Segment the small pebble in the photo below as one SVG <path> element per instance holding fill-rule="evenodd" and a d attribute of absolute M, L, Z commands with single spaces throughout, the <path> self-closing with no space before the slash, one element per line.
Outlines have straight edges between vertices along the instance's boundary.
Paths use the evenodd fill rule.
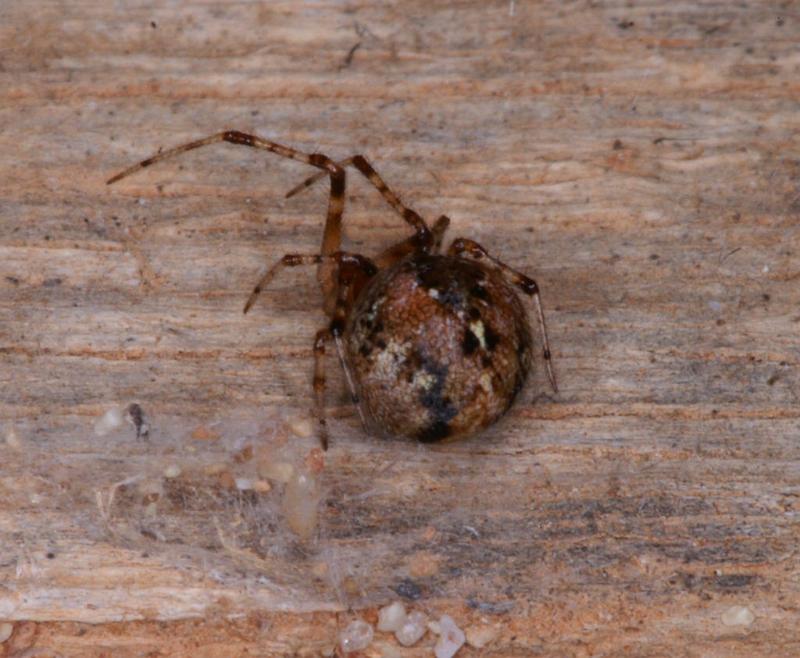
<path fill-rule="evenodd" d="M 165 468 L 163 473 L 165 478 L 171 479 L 176 478 L 181 475 L 181 469 L 178 465 L 172 464 Z"/>
<path fill-rule="evenodd" d="M 294 417 L 289 422 L 289 426 L 292 432 L 297 436 L 303 438 L 307 438 L 311 436 L 313 431 L 311 420 L 306 417 Z"/>
<path fill-rule="evenodd" d="M 236 488 L 241 491 L 248 491 L 254 489 L 254 484 L 252 479 L 243 477 L 236 477 L 235 480 Z"/>
<path fill-rule="evenodd" d="M 262 477 L 277 482 L 286 484 L 293 478 L 295 470 L 292 464 L 284 462 L 262 461 L 258 466 L 258 474 Z"/>
<path fill-rule="evenodd" d="M 402 627 L 406 620 L 407 616 L 404 605 L 399 600 L 379 609 L 377 629 L 383 632 L 396 632 Z"/>
<path fill-rule="evenodd" d="M 118 408 L 113 408 L 108 410 L 105 414 L 94 423 L 94 431 L 97 436 L 104 436 L 108 434 L 113 430 L 119 428 L 123 423 L 123 416 L 122 411 Z"/>
<path fill-rule="evenodd" d="M 466 640 L 468 644 L 477 649 L 482 649 L 497 637 L 497 629 L 491 626 L 485 625 L 483 626 L 469 627 L 466 632 Z"/>
<path fill-rule="evenodd" d="M 419 611 L 412 611 L 407 617 L 401 628 L 395 632 L 395 636 L 400 644 L 407 647 L 413 645 L 421 639 L 427 630 L 427 619 L 425 614 Z"/>
<path fill-rule="evenodd" d="M 6 622 L 4 623 L 0 623 L 0 643 L 6 642 L 11 636 L 13 632 L 13 624 Z"/>
<path fill-rule="evenodd" d="M 435 658 L 452 658 L 458 651 L 465 642 L 465 634 L 455 623 L 449 615 L 442 615 L 439 620 L 439 638 L 434 648 Z"/>
<path fill-rule="evenodd" d="M 724 625 L 729 626 L 749 626 L 755 619 L 755 615 L 747 607 L 739 606 L 732 606 L 722 614 L 721 620 Z"/>
<path fill-rule="evenodd" d="M 266 493 L 270 491 L 272 487 L 269 482 L 265 480 L 260 479 L 253 482 L 253 489 L 258 493 Z"/>
<path fill-rule="evenodd" d="M 345 653 L 366 649 L 372 641 L 374 633 L 372 626 L 363 620 L 355 620 L 340 632 L 340 646 Z"/>

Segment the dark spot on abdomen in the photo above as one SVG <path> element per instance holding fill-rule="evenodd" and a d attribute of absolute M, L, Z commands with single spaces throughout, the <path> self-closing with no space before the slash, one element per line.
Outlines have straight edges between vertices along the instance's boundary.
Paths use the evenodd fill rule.
<path fill-rule="evenodd" d="M 489 301 L 490 297 L 486 288 L 481 285 L 474 285 L 470 291 L 471 295 L 485 301 Z"/>
<path fill-rule="evenodd" d="M 462 350 L 465 355 L 470 355 L 479 347 L 480 343 L 477 337 L 469 328 L 465 330 L 464 338 L 462 344 Z"/>
<path fill-rule="evenodd" d="M 443 395 L 448 373 L 448 367 L 416 351 L 412 358 L 419 361 L 422 371 L 433 377 L 434 381 L 429 387 L 421 391 L 419 400 L 428 412 L 430 423 L 418 433 L 417 438 L 421 441 L 429 442 L 439 440 L 450 434 L 449 422 L 457 415 L 458 411 L 454 406 L 450 397 Z"/>
<path fill-rule="evenodd" d="M 493 330 L 489 326 L 485 324 L 484 327 L 484 336 L 488 350 L 493 351 L 500 341 L 500 336 Z"/>
<path fill-rule="evenodd" d="M 427 443 L 439 441 L 450 435 L 450 428 L 448 423 L 441 420 L 436 420 L 424 428 L 418 433 L 416 438 L 421 442 Z"/>

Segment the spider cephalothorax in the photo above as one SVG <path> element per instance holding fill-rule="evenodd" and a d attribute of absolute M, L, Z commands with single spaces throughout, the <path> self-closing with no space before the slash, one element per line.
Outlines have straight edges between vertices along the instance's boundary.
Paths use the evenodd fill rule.
<path fill-rule="evenodd" d="M 306 154 L 256 136 L 235 131 L 226 131 L 158 154 L 110 178 L 109 184 L 165 158 L 221 140 L 266 150 L 323 169 L 290 192 L 289 197 L 327 174 L 332 182 L 320 254 L 287 254 L 270 268 L 255 287 L 243 310 L 247 313 L 259 293 L 282 267 L 316 263 L 330 324 L 316 334 L 314 379 L 315 407 L 322 445 L 328 448 L 324 400 L 324 357 L 326 344 L 334 341 L 354 400 L 365 427 L 375 434 L 410 437 L 426 442 L 457 438 L 479 431 L 496 421 L 510 406 L 525 382 L 532 359 L 532 340 L 527 315 L 513 287 L 517 287 L 534 299 L 542 340 L 542 351 L 551 385 L 556 387 L 537 283 L 490 256 L 476 241 L 460 238 L 453 241 L 445 255 L 438 253 L 449 220 L 442 215 L 430 229 L 420 215 L 403 205 L 368 162 L 359 154 L 337 163 L 320 153 Z M 340 250 L 346 166 L 353 166 L 365 176 L 413 229 L 415 233 L 372 259 Z"/>

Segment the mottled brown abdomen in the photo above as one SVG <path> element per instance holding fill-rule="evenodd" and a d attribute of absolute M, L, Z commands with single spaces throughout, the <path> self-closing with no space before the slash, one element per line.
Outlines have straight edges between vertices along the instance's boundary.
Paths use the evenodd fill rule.
<path fill-rule="evenodd" d="M 478 262 L 450 256 L 414 255 L 377 274 L 364 289 L 350 314 L 344 337 L 349 367 L 353 375 L 364 414 L 374 426 L 371 430 L 385 435 L 404 436 L 427 442 L 456 438 L 479 431 L 497 420 L 510 406 L 525 381 L 531 362 L 531 335 L 526 313 L 517 295 L 499 273 Z"/>

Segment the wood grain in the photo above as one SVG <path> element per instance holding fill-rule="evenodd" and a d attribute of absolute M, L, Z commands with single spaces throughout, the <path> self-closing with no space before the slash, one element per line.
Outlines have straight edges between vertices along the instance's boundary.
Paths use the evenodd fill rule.
<path fill-rule="evenodd" d="M 49 648 L 64 656 L 313 655 L 330 652 L 352 609 L 374 622 L 376 607 L 405 594 L 433 617 L 448 613 L 465 629 L 491 626 L 494 638 L 483 650 L 467 646 L 458 656 L 668 655 L 705 656 L 799 656 L 800 363 L 800 190 L 797 38 L 800 12 L 797 3 L 531 2 L 108 3 L 93 1 L 0 5 L 0 455 L 0 617 L 16 624 L 2 656 Z M 282 484 L 260 493 L 236 488 L 265 462 L 303 463 L 316 440 L 290 431 L 311 405 L 311 341 L 323 318 L 313 271 L 286 273 L 245 317 L 240 308 L 264 267 L 286 252 L 313 252 L 319 247 L 326 185 L 285 201 L 282 195 L 311 172 L 300 164 L 222 144 L 106 187 L 109 175 L 157 151 L 226 128 L 237 128 L 338 158 L 362 152 L 409 204 L 429 219 L 446 212 L 452 219 L 450 237 L 468 236 L 539 281 L 561 390 L 550 396 L 541 364 L 507 420 L 474 440 L 431 448 L 365 437 L 331 361 L 332 450 L 325 456 L 318 534 L 307 543 L 292 536 L 281 513 Z M 365 182 L 351 174 L 345 220 L 347 247 L 371 255 L 405 234 L 403 225 Z M 138 440 L 130 424 L 99 437 L 92 426 L 109 408 L 141 404 L 151 432 Z M 752 611 L 753 623 L 731 627 L 723 621 L 733 605 Z M 430 655 L 430 634 L 404 656 Z M 380 634 L 366 654 L 378 656 L 389 636 Z"/>

